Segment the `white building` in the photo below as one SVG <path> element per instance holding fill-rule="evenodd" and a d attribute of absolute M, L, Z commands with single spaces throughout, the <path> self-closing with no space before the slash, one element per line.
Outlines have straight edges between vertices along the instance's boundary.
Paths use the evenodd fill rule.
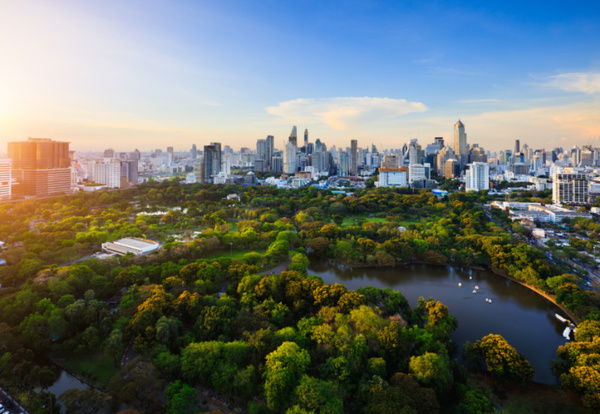
<path fill-rule="evenodd" d="M 392 186 L 401 187 L 407 187 L 408 181 L 408 176 L 406 168 L 379 168 L 379 179 L 375 186 L 380 187 L 388 187 Z"/>
<path fill-rule="evenodd" d="M 118 255 L 124 255 L 131 253 L 137 256 L 148 254 L 159 249 L 160 244 L 157 242 L 145 239 L 130 237 L 132 238 L 125 238 L 112 242 L 103 243 L 101 248 L 105 251 L 111 253 L 115 253 Z"/>
<path fill-rule="evenodd" d="M 555 173 L 553 176 L 553 202 L 557 204 L 559 203 L 576 204 L 584 204 L 588 203 L 588 199 L 589 183 L 587 174 L 575 173 Z"/>
<path fill-rule="evenodd" d="M 472 164 L 468 164 L 468 168 L 465 175 L 466 180 L 465 185 L 465 190 L 470 191 L 489 190 L 489 164 L 482 162 L 473 162 Z"/>
<path fill-rule="evenodd" d="M 0 159 L 0 200 L 9 200 L 11 197 L 11 159 Z"/>
<path fill-rule="evenodd" d="M 430 179 L 430 166 L 429 162 L 424 164 L 410 164 L 408 168 L 408 173 L 409 183 L 413 183 L 416 181 L 427 179 Z"/>
<path fill-rule="evenodd" d="M 284 174 L 293 174 L 297 171 L 296 158 L 297 148 L 296 144 L 292 141 L 288 141 L 286 144 L 284 154 Z"/>
<path fill-rule="evenodd" d="M 117 160 L 96 160 L 89 163 L 88 168 L 88 179 L 96 183 L 105 185 L 109 188 L 120 188 L 121 180 L 121 163 Z"/>

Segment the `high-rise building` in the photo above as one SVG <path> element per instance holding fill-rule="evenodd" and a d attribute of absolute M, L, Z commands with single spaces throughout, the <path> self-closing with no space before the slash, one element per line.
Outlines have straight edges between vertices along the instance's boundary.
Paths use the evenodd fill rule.
<path fill-rule="evenodd" d="M 209 145 L 204 146 L 204 182 L 209 183 L 214 183 L 214 180 L 218 173 L 221 172 L 221 144 L 213 142 Z"/>
<path fill-rule="evenodd" d="M 265 139 L 259 139 L 258 141 L 257 139 L 256 150 L 256 158 L 255 162 L 260 160 L 263 167 L 266 162 L 267 158 L 267 140 Z"/>
<path fill-rule="evenodd" d="M 304 145 L 305 151 L 307 150 L 308 146 L 308 142 L 309 138 L 308 129 L 305 129 L 304 134 Z"/>
<path fill-rule="evenodd" d="M 418 143 L 417 139 L 413 139 L 410 141 L 408 153 L 409 157 L 409 165 L 416 164 L 422 164 L 423 160 L 422 148 L 421 147 Z"/>
<path fill-rule="evenodd" d="M 298 146 L 297 139 L 297 128 L 298 127 L 294 126 L 293 127 L 289 137 L 289 141 L 293 142 L 297 149 Z"/>
<path fill-rule="evenodd" d="M 395 154 L 391 154 L 389 155 L 385 155 L 382 160 L 381 164 L 381 168 L 399 168 L 399 157 Z"/>
<path fill-rule="evenodd" d="M 580 204 L 586 204 L 589 202 L 588 197 L 589 176 L 587 174 L 575 173 L 555 173 L 553 176 L 553 203 Z"/>
<path fill-rule="evenodd" d="M 469 163 L 480 162 L 487 162 L 487 154 L 486 154 L 484 149 L 480 147 L 479 146 L 478 144 L 474 144 L 469 148 L 468 155 L 468 161 Z"/>
<path fill-rule="evenodd" d="M 104 150 L 104 158 L 114 158 L 115 156 L 115 150 L 111 148 Z"/>
<path fill-rule="evenodd" d="M 469 163 L 465 175 L 466 180 L 465 185 L 465 190 L 470 191 L 489 190 L 489 164 L 486 162 L 474 162 L 470 164 Z"/>
<path fill-rule="evenodd" d="M 120 173 L 121 187 L 130 187 L 136 185 L 138 180 L 138 160 L 126 160 L 121 162 L 121 171 Z"/>
<path fill-rule="evenodd" d="M 465 132 L 465 127 L 463 123 L 459 120 L 454 126 L 454 142 L 453 149 L 462 170 L 467 164 L 468 157 L 467 136 Z"/>
<path fill-rule="evenodd" d="M 341 150 L 339 156 L 340 154 L 340 168 L 339 175 L 344 176 L 348 176 L 349 174 L 350 166 L 348 154 L 345 150 Z"/>
<path fill-rule="evenodd" d="M 196 159 L 197 157 L 197 149 L 196 144 L 193 144 L 192 146 L 191 153 L 191 157 L 192 159 Z"/>
<path fill-rule="evenodd" d="M 272 171 L 272 158 L 274 154 L 274 136 L 270 135 L 269 134 L 266 138 L 266 159 L 265 157 L 266 165 L 266 170 L 268 171 Z"/>
<path fill-rule="evenodd" d="M 30 138 L 26 141 L 8 142 L 8 156 L 12 162 L 12 177 L 18 184 L 13 187 L 11 193 L 26 196 L 45 196 L 69 193 L 71 188 L 71 179 L 69 149 L 69 143 L 57 141 L 47 138 Z"/>
<path fill-rule="evenodd" d="M 109 188 L 121 188 L 121 161 L 110 159 L 112 160 L 99 160 L 91 161 L 88 165 L 88 179 L 96 183 L 105 185 Z"/>
<path fill-rule="evenodd" d="M 408 171 L 408 175 L 409 183 L 414 183 L 415 181 L 430 180 L 430 164 L 426 163 L 424 164 L 409 164 Z"/>
<path fill-rule="evenodd" d="M 351 140 L 350 164 L 350 169 L 349 174 L 353 176 L 357 176 L 358 174 L 358 153 L 357 140 Z"/>
<path fill-rule="evenodd" d="M 283 172 L 286 174 L 295 174 L 297 170 L 297 150 L 296 141 L 292 140 L 291 136 L 285 146 L 284 153 L 284 159 Z"/>
<path fill-rule="evenodd" d="M 444 146 L 438 153 L 436 157 L 435 167 L 437 174 L 442 176 L 446 176 L 446 162 L 450 159 L 455 159 L 456 155 L 453 150 L 451 146 Z"/>
<path fill-rule="evenodd" d="M 139 150 L 137 149 L 136 149 L 132 152 L 130 152 L 128 158 L 132 160 L 135 160 L 140 161 L 141 159 L 141 154 Z"/>
<path fill-rule="evenodd" d="M 11 196 L 11 159 L 0 159 L 0 200 L 10 200 Z"/>
<path fill-rule="evenodd" d="M 444 177 L 449 179 L 453 179 L 458 177 L 460 174 L 460 163 L 455 159 L 449 159 L 445 162 L 444 167 Z"/>

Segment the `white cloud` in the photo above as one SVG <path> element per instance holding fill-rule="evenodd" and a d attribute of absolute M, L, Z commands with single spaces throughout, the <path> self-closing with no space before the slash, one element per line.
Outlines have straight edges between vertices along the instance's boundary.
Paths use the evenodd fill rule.
<path fill-rule="evenodd" d="M 335 98 L 307 99 L 299 99 L 282 102 L 275 106 L 267 107 L 266 111 L 270 114 L 281 117 L 290 123 L 311 124 L 324 124 L 335 130 L 346 130 L 349 124 L 354 124 L 380 121 L 384 119 L 389 119 L 408 114 L 424 112 L 428 109 L 422 102 L 412 102 L 402 99 L 367 97 L 337 97 Z"/>
<path fill-rule="evenodd" d="M 600 72 L 593 72 L 589 73 L 570 73 L 560 74 L 552 77 L 552 80 L 546 85 L 571 92 L 582 92 L 588 94 L 600 93 Z"/>

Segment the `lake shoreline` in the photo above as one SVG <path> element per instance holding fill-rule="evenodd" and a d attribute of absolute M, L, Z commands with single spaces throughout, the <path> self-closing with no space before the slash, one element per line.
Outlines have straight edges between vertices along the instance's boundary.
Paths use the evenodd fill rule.
<path fill-rule="evenodd" d="M 330 258 L 316 256 L 321 259 L 325 259 L 337 265 L 347 266 L 353 268 L 382 268 L 405 267 L 412 265 L 422 265 L 457 268 L 478 270 L 483 271 L 489 270 L 492 273 L 510 280 L 536 293 L 549 301 L 564 312 L 575 325 L 579 324 L 580 320 L 563 306 L 563 305 L 556 302 L 555 296 L 545 293 L 538 288 L 527 284 L 514 278 L 514 277 L 487 266 L 475 266 L 446 264 L 423 261 L 413 261 L 396 264 L 390 266 L 370 265 L 354 265 L 338 262 Z"/>

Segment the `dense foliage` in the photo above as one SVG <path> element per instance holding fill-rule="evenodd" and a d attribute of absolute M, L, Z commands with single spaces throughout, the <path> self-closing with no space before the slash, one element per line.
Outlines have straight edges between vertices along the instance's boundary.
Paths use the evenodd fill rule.
<path fill-rule="evenodd" d="M 78 359 L 99 361 L 87 377 L 104 391 L 70 392 L 59 397 L 63 405 L 79 412 L 124 404 L 143 412 L 193 412 L 200 400 L 197 390 L 213 390 L 249 412 L 373 412 L 490 412 L 492 406 L 484 394 L 467 386 L 465 369 L 455 362 L 455 347 L 449 340 L 458 323 L 443 303 L 422 299 L 413 310 L 400 292 L 369 287 L 350 292 L 340 284 L 325 285 L 320 279 L 306 274 L 309 253 L 356 266 L 386 266 L 410 262 L 486 266 L 551 294 L 579 319 L 598 319 L 599 295 L 582 289 L 580 279 L 546 260 L 544 254 L 511 235 L 521 230 L 506 224 L 503 214 L 483 210 L 483 194 L 454 194 L 442 200 L 427 191 L 409 195 L 393 189 L 366 189 L 347 195 L 311 188 L 283 191 L 270 187 L 183 185 L 177 181 L 145 184 L 135 189 L 0 205 L 0 240 L 7 242 L 3 255 L 8 265 L 0 269 L 0 379 L 36 412 L 45 412 L 41 398 L 33 389 L 50 385 L 56 378 L 56 369 L 34 356 L 43 355 L 73 365 Z M 471 360 L 483 362 L 498 381 L 530 381 L 532 369 L 501 337 L 487 337 L 472 346 Z M 73 261 L 99 249 L 101 243 L 127 236 L 152 238 L 165 243 L 158 253 L 147 256 Z M 569 356 L 561 366 L 565 383 L 587 395 L 576 367 L 587 364 Z M 503 351 L 501 365 L 491 364 L 490 340 Z M 273 273 L 269 269 L 285 262 L 285 271 Z M 231 192 L 240 195 L 240 202 L 225 199 Z M 119 362 L 126 348 L 131 362 Z"/>

